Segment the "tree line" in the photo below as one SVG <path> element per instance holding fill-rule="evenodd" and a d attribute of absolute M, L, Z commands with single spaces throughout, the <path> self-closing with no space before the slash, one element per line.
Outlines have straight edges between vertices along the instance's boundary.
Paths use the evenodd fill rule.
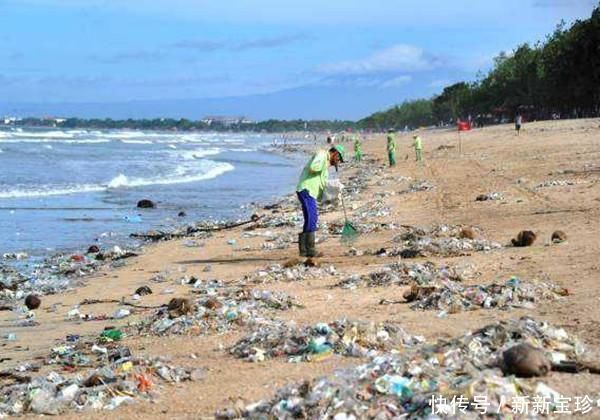
<path fill-rule="evenodd" d="M 356 123 L 352 121 L 334 120 L 278 120 L 274 119 L 252 123 L 242 122 L 232 124 L 215 121 L 209 123 L 199 120 L 162 118 L 150 119 L 134 119 L 116 120 L 108 118 L 101 119 L 68 118 L 63 121 L 49 118 L 30 118 L 18 120 L 17 125 L 31 127 L 48 127 L 68 129 L 95 129 L 99 130 L 108 129 L 152 130 L 175 131 L 184 131 L 267 132 L 271 133 L 278 132 L 308 131 L 319 132 L 327 131 L 336 132 L 354 128 Z"/>
<path fill-rule="evenodd" d="M 568 27 L 562 22 L 545 40 L 532 45 L 525 43 L 517 47 L 511 54 L 501 53 L 495 58 L 492 70 L 474 82 L 461 82 L 445 87 L 441 93 L 432 98 L 407 101 L 388 110 L 375 113 L 357 122 L 360 128 L 382 129 L 427 126 L 452 123 L 459 119 L 466 120 L 470 117 L 474 124 L 483 124 L 512 119 L 518 112 L 528 120 L 560 118 L 595 117 L 600 116 L 600 3 L 588 19 L 578 20 Z"/>

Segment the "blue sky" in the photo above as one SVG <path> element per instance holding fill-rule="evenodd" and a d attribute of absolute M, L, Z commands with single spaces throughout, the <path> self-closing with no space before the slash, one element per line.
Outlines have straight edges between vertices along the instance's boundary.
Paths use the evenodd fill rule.
<path fill-rule="evenodd" d="M 359 118 L 409 98 L 430 96 L 452 81 L 474 79 L 479 71 L 486 71 L 500 50 L 511 51 L 518 43 L 542 40 L 559 22 L 588 17 L 597 0 L 393 0 L 307 0 L 301 1 L 247 0 L 211 1 L 187 0 L 0 0 L 0 113 L 64 114 L 85 116 L 140 117 L 166 116 L 195 118 L 214 113 L 246 114 L 253 118 Z"/>

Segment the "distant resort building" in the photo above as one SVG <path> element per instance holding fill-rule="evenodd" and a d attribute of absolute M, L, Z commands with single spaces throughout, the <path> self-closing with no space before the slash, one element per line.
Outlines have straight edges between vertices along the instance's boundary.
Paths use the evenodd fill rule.
<path fill-rule="evenodd" d="M 242 124 L 254 124 L 254 121 L 242 116 L 206 116 L 200 121 L 208 125 L 217 124 L 225 126 L 237 125 Z"/>
<path fill-rule="evenodd" d="M 7 116 L 3 118 L 4 125 L 12 125 L 21 120 L 20 118 Z"/>

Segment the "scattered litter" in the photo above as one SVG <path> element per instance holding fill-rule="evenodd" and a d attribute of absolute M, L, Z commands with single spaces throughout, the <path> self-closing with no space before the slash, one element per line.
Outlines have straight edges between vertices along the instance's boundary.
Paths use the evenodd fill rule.
<path fill-rule="evenodd" d="M 27 377 L 12 373 L 12 380 L 3 381 L 0 387 L 0 417 L 9 415 L 40 414 L 57 415 L 70 410 L 111 410 L 125 403 L 131 403 L 137 400 L 152 400 L 155 394 L 155 385 L 188 381 L 203 380 L 205 373 L 202 369 L 192 369 L 169 365 L 164 360 L 157 358 L 148 359 L 134 356 L 127 347 L 109 342 L 105 348 L 94 343 L 86 343 L 80 346 L 63 345 L 54 348 L 46 363 L 50 365 L 60 364 L 67 373 L 77 369 L 77 374 L 51 372 L 45 376 Z M 79 369 L 93 368 L 85 372 Z"/>
<path fill-rule="evenodd" d="M 236 326 L 252 325 L 271 322 L 270 315 L 273 310 L 287 310 L 301 306 L 294 298 L 282 292 L 274 292 L 227 285 L 215 280 L 195 283 L 192 292 L 201 296 L 194 300 L 186 298 L 175 298 L 170 301 L 168 306 L 157 310 L 153 315 L 142 320 L 131 327 L 132 333 L 160 335 L 189 333 L 199 335 L 211 332 L 223 333 Z"/>
<path fill-rule="evenodd" d="M 429 191 L 434 189 L 435 188 L 433 184 L 428 181 L 424 180 L 422 181 L 416 181 L 410 184 L 408 188 L 408 189 L 400 191 L 399 194 L 403 194 L 416 192 Z"/>
<path fill-rule="evenodd" d="M 335 353 L 346 356 L 363 357 L 369 355 L 373 356 L 381 351 L 391 351 L 418 344 L 424 340 L 419 337 L 414 337 L 408 334 L 397 325 L 389 323 L 376 324 L 362 321 L 351 321 L 344 319 L 327 324 L 323 323 L 299 329 L 294 323 L 279 322 L 259 327 L 251 333 L 240 340 L 229 349 L 230 353 L 239 358 L 255 362 L 281 356 L 288 357 L 289 362 L 296 362 L 319 359 Z"/>
<path fill-rule="evenodd" d="M 583 348 L 577 340 L 568 336 L 564 330 L 529 318 L 517 320 L 498 322 L 451 340 L 440 340 L 433 344 L 426 343 L 405 349 L 396 355 L 386 354 L 374 357 L 367 363 L 351 369 L 340 370 L 328 376 L 285 386 L 279 389 L 270 400 L 264 400 L 249 404 L 238 404 L 234 407 L 218 411 L 215 416 L 220 419 L 245 418 L 325 418 L 344 419 L 373 418 L 378 419 L 407 417 L 414 418 L 432 418 L 432 399 L 438 402 L 436 409 L 448 409 L 453 397 L 462 399 L 465 403 L 458 407 L 455 416 L 462 418 L 482 418 L 487 412 L 502 416 L 514 416 L 512 400 L 523 396 L 552 395 L 557 393 L 543 383 L 532 385 L 513 376 L 504 376 L 499 367 L 503 352 L 514 345 L 527 342 L 547 353 L 558 353 L 570 359 L 576 359 L 583 353 Z M 475 395 L 480 402 L 485 401 L 484 406 L 472 401 Z M 437 412 L 442 417 L 448 417 L 442 412 Z"/>
<path fill-rule="evenodd" d="M 581 182 L 570 180 L 560 180 L 555 179 L 551 180 L 547 180 L 535 186 L 535 189 L 539 189 L 544 188 L 559 186 L 571 186 L 579 183 Z"/>
<path fill-rule="evenodd" d="M 483 239 L 472 239 L 468 236 L 475 236 L 476 229 L 472 228 L 467 232 L 464 226 L 440 225 L 435 225 L 429 228 L 407 226 L 403 226 L 404 232 L 394 238 L 394 241 L 402 243 L 403 247 L 386 252 L 387 256 L 399 256 L 403 258 L 428 257 L 431 256 L 454 256 L 469 255 L 470 252 L 479 251 L 488 251 L 501 248 L 501 244 Z"/>
<path fill-rule="evenodd" d="M 481 194 L 477 196 L 475 200 L 478 201 L 500 201 L 504 200 L 504 197 L 502 193 L 498 192 L 490 192 L 492 193 Z"/>
<path fill-rule="evenodd" d="M 407 285 L 416 282 L 419 284 L 428 284 L 439 280 L 462 281 L 476 276 L 474 267 L 469 265 L 461 268 L 455 267 L 438 266 L 434 263 L 429 261 L 424 263 L 414 263 L 412 264 L 403 262 L 387 265 L 380 269 L 367 274 L 361 275 L 355 274 L 341 281 L 334 286 L 349 289 L 354 289 L 362 285 L 369 287 L 377 287 L 395 285 Z"/>
<path fill-rule="evenodd" d="M 438 310 L 445 311 L 450 314 L 465 311 L 480 309 L 486 309 L 533 308 L 538 301 L 545 300 L 555 300 L 570 294 L 566 289 L 547 282 L 531 282 L 523 281 L 516 277 L 513 277 L 503 284 L 475 285 L 466 285 L 446 280 L 419 285 L 415 283 L 404 297 L 409 302 L 413 302 L 410 309 L 431 310 Z"/>
<path fill-rule="evenodd" d="M 305 265 L 299 265 L 292 267 L 284 268 L 282 265 L 276 264 L 265 269 L 261 269 L 250 275 L 245 276 L 241 283 L 248 284 L 252 283 L 257 284 L 261 284 L 273 282 L 284 282 L 320 279 L 337 275 L 338 273 L 334 265 L 318 267 L 309 267 Z"/>

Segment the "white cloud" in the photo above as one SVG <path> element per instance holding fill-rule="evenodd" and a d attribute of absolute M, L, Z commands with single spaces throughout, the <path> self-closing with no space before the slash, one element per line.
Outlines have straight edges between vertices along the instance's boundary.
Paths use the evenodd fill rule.
<path fill-rule="evenodd" d="M 345 61 L 324 65 L 319 68 L 320 72 L 328 74 L 365 74 L 403 71 L 406 72 L 413 72 L 434 69 L 438 64 L 438 59 L 432 56 L 427 55 L 422 49 L 411 45 L 402 44 L 398 44 L 391 47 L 378 51 L 367 57 L 362 59 Z"/>
<path fill-rule="evenodd" d="M 383 81 L 380 85 L 381 88 L 395 88 L 400 87 L 412 81 L 412 77 L 408 75 L 402 75 Z"/>

